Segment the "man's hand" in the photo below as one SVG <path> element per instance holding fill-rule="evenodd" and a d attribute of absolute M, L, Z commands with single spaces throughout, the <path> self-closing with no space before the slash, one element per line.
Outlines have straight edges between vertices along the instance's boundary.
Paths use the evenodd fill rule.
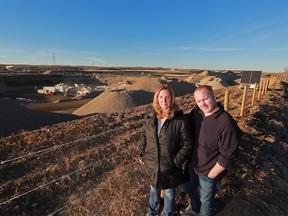
<path fill-rule="evenodd" d="M 212 179 L 216 178 L 217 176 L 225 170 L 227 169 L 223 167 L 217 162 L 214 166 L 210 171 L 207 176 Z"/>

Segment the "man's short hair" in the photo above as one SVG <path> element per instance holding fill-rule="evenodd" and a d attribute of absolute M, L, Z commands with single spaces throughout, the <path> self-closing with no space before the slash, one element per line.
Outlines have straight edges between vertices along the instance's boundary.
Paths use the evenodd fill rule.
<path fill-rule="evenodd" d="M 206 89 L 209 93 L 210 94 L 213 96 L 214 96 L 214 92 L 211 86 L 209 85 L 201 85 L 195 89 L 194 93 L 197 91 L 204 89 Z"/>

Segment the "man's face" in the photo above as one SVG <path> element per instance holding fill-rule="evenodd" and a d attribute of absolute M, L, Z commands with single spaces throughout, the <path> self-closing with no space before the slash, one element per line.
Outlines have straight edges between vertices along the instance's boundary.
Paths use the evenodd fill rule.
<path fill-rule="evenodd" d="M 208 92 L 208 90 L 204 89 L 199 89 L 201 90 L 196 90 L 194 93 L 194 97 L 195 101 L 200 109 L 202 110 L 205 116 L 208 116 L 212 114 L 216 111 L 217 105 L 217 103 L 215 97 Z"/>

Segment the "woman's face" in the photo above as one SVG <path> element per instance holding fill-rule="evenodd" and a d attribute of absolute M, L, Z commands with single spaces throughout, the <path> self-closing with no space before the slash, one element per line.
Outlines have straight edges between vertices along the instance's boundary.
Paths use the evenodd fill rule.
<path fill-rule="evenodd" d="M 160 91 L 158 97 L 158 101 L 159 105 L 163 111 L 169 111 L 169 110 L 171 106 L 172 99 L 170 91 L 166 89 L 164 89 Z"/>

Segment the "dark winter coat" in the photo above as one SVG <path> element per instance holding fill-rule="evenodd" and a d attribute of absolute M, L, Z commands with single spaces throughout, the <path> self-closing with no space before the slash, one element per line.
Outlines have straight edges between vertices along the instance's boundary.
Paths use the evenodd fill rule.
<path fill-rule="evenodd" d="M 151 184 L 154 188 L 161 189 L 173 188 L 189 180 L 188 173 L 183 173 L 183 163 L 190 159 L 192 152 L 192 147 L 193 141 L 189 126 L 188 117 L 184 116 L 182 110 L 176 113 L 172 112 L 168 118 L 167 118 L 162 127 L 158 138 L 157 132 L 158 130 L 158 121 L 153 112 L 146 116 L 143 128 L 143 139 L 141 145 L 141 151 L 140 155 L 144 157 L 145 171 L 151 181 Z"/>

